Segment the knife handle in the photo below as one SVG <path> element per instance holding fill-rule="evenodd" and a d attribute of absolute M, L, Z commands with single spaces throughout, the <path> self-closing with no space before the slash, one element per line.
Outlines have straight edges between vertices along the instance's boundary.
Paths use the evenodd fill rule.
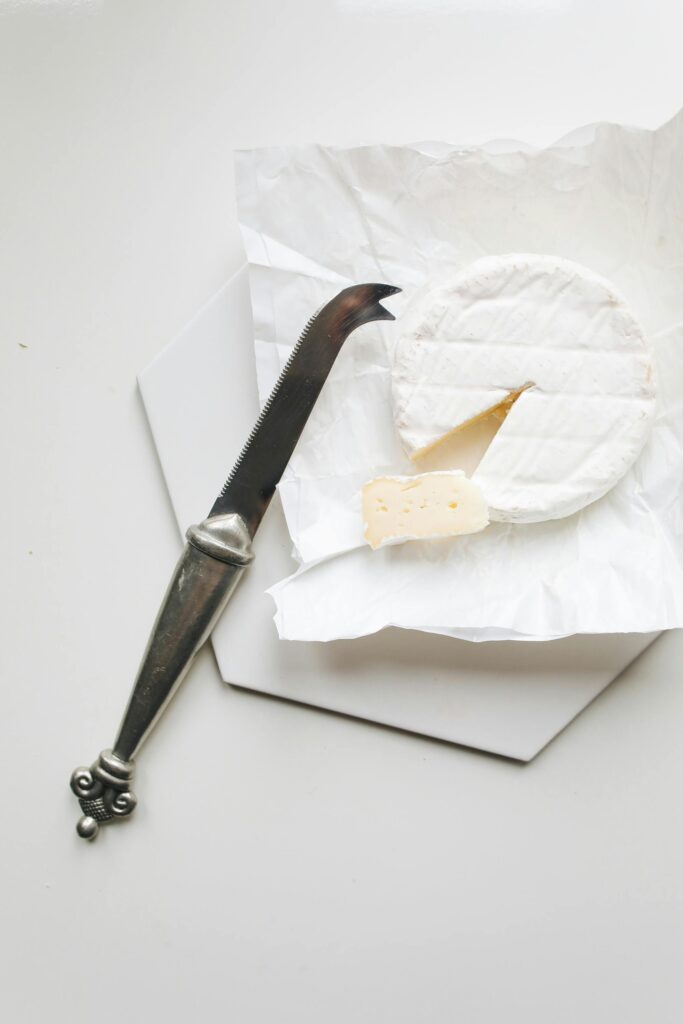
<path fill-rule="evenodd" d="M 77 768 L 72 774 L 71 785 L 83 813 L 76 826 L 80 837 L 92 839 L 98 834 L 99 824 L 130 815 L 136 804 L 136 798 L 130 788 L 135 766 L 133 758 L 162 714 L 191 665 L 196 654 L 207 639 L 235 589 L 246 567 L 252 560 L 251 538 L 242 519 L 234 514 L 210 517 L 187 531 L 187 543 L 177 564 L 149 639 L 120 728 L 112 749 L 103 751 L 90 768 Z"/>

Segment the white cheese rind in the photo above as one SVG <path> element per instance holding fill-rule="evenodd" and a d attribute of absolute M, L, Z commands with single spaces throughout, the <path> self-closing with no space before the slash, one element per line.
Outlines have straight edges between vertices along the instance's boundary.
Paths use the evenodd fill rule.
<path fill-rule="evenodd" d="M 647 439 L 656 407 L 653 350 L 631 312 L 609 283 L 584 267 L 555 257 L 515 254 L 478 260 L 450 281 L 425 290 L 404 316 L 405 327 L 395 350 L 393 393 L 395 420 L 405 448 L 419 466 L 420 453 L 457 428 L 502 402 L 509 394 L 530 383 L 534 385 L 519 395 L 473 475 L 485 495 L 493 521 L 534 522 L 568 516 L 605 494 L 633 464 Z"/>
<path fill-rule="evenodd" d="M 409 476 L 387 476 L 374 479 L 365 484 L 362 491 L 362 501 L 365 539 L 373 549 L 410 540 L 441 538 L 477 532 L 485 528 L 489 522 L 487 506 L 480 488 L 467 478 L 463 472 L 457 471 L 434 472 Z"/>

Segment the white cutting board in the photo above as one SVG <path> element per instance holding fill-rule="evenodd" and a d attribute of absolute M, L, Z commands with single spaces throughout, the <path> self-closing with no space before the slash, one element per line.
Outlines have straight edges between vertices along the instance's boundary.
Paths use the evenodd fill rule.
<path fill-rule="evenodd" d="M 213 635 L 213 644 L 222 678 L 232 684 L 526 761 L 531 759 L 631 662 L 657 634 L 576 636 L 550 642 L 495 642 L 475 644 L 429 634 L 391 629 L 362 639 L 309 644 L 279 640 L 272 620 L 274 605 L 265 590 L 295 569 L 282 513 L 276 497 L 255 540 L 256 557 Z M 139 385 L 171 500 L 182 531 L 206 515 L 258 413 L 249 291 L 246 268 L 234 276 L 139 377 Z"/>

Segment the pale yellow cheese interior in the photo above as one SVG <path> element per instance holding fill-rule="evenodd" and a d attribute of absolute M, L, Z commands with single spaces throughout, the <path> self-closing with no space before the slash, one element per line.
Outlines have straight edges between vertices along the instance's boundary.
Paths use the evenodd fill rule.
<path fill-rule="evenodd" d="M 438 538 L 477 532 L 488 526 L 488 509 L 481 490 L 460 471 L 433 472 L 412 476 L 379 477 L 367 483 L 362 490 L 362 507 L 366 541 L 374 549 L 384 544 L 412 539 Z"/>
<path fill-rule="evenodd" d="M 514 404 L 523 392 L 534 386 L 530 381 L 518 389 L 511 392 L 500 402 L 468 420 L 454 427 L 446 434 L 411 455 L 411 459 L 420 465 L 423 472 L 457 466 L 468 472 L 473 472 Z"/>

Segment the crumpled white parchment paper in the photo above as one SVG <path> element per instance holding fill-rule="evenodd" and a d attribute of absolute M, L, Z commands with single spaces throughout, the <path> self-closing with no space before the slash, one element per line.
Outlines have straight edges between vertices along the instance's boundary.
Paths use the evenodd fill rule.
<path fill-rule="evenodd" d="M 273 588 L 279 634 L 291 640 L 325 640 L 363 635 L 391 625 L 443 633 L 471 640 L 544 639 L 575 633 L 651 631 L 683 626 L 683 112 L 656 132 L 605 124 L 583 129 L 544 151 L 508 144 L 463 149 L 436 143 L 402 146 L 267 148 L 237 154 L 238 207 L 250 268 L 259 392 L 264 401 L 310 313 L 348 284 L 374 280 L 399 285 L 405 291 L 387 303 L 398 316 L 418 287 L 483 255 L 518 251 L 554 254 L 580 262 L 615 282 L 654 341 L 659 379 L 658 414 L 649 442 L 633 469 L 601 500 L 565 520 L 530 525 L 492 524 L 484 533 L 437 542 L 412 543 L 371 552 L 363 543 L 359 488 L 376 474 L 412 471 L 394 429 L 390 397 L 392 344 L 401 329 L 395 324 L 365 326 L 346 343 L 311 417 L 279 489 L 300 570 Z"/>

